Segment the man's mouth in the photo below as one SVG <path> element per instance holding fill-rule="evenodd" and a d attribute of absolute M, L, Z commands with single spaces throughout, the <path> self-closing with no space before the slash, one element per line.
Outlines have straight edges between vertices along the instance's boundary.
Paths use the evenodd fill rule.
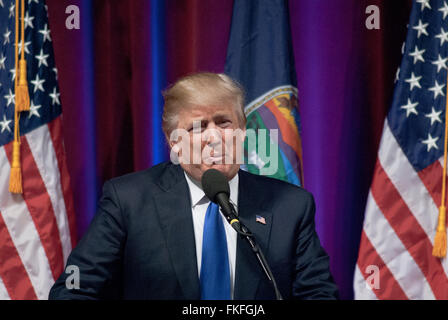
<path fill-rule="evenodd" d="M 221 155 L 217 156 L 212 156 L 207 158 L 209 159 L 207 159 L 209 163 L 217 164 L 218 163 L 222 163 L 223 161 L 223 156 Z"/>

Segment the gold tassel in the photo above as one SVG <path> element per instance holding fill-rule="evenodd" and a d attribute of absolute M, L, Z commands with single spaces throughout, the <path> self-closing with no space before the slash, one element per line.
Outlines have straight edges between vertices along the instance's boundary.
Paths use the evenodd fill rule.
<path fill-rule="evenodd" d="M 15 64 L 16 76 L 14 85 L 16 97 L 15 101 L 14 122 L 14 135 L 11 170 L 10 172 L 9 191 L 12 193 L 23 193 L 22 184 L 22 176 L 20 158 L 20 143 L 19 124 L 20 114 L 18 108 L 18 101 L 21 101 L 22 106 L 26 104 L 26 96 L 19 93 L 18 86 L 18 78 L 20 78 L 26 83 L 26 63 L 24 60 L 22 51 L 22 57 L 21 65 L 20 69 L 18 64 L 19 30 L 19 0 L 16 0 L 15 30 Z M 22 23 L 24 14 L 22 9 Z M 22 31 L 22 39 L 24 39 L 24 34 Z M 24 47 L 22 43 L 22 50 L 24 50 Z M 24 73 L 22 70 L 24 66 Z M 24 1 L 22 1 L 23 6 Z M 28 100 L 29 102 L 29 95 Z"/>
<path fill-rule="evenodd" d="M 27 72 L 25 56 L 25 28 L 24 24 L 25 10 L 25 4 L 24 0 L 21 0 L 21 58 L 19 62 L 18 71 L 16 66 L 17 79 L 15 90 L 16 110 L 17 112 L 26 111 L 30 111 L 30 100 L 28 88 L 27 77 Z M 16 2 L 16 6 L 20 5 L 18 0 Z M 15 23 L 19 24 L 18 19 Z M 18 41 L 17 36 L 15 41 Z M 17 26 L 15 31 L 17 32 Z M 18 58 L 18 55 L 15 56 Z"/>
<path fill-rule="evenodd" d="M 432 253 L 434 257 L 443 258 L 446 256 L 447 245 L 446 222 L 446 192 L 447 172 L 448 150 L 448 87 L 447 87 L 445 105 L 445 121 L 444 144 L 444 158 L 443 162 L 441 203 L 439 209 L 438 223 L 434 240 L 434 244 Z M 447 77 L 447 84 L 448 86 L 448 75 Z"/>
<path fill-rule="evenodd" d="M 30 100 L 28 88 L 27 78 L 26 61 L 25 59 L 21 59 L 19 62 L 19 75 L 18 84 L 16 88 L 16 109 L 18 112 L 25 111 L 29 111 L 30 109 Z"/>
<path fill-rule="evenodd" d="M 446 207 L 442 205 L 439 209 L 439 213 L 438 224 L 436 234 L 434 241 L 434 245 L 432 254 L 436 257 L 441 258 L 445 257 L 446 255 L 447 240 L 446 229 Z"/>
<path fill-rule="evenodd" d="M 23 193 L 21 163 L 20 158 L 20 132 L 19 128 L 20 112 L 30 110 L 30 100 L 27 79 L 26 61 L 24 57 L 24 43 L 25 39 L 24 32 L 24 17 L 25 5 L 24 0 L 20 0 L 16 0 L 15 31 L 15 64 L 16 76 L 14 85 L 16 98 L 15 99 L 14 124 L 14 134 L 11 169 L 10 173 L 9 188 L 9 192 L 19 194 Z M 19 29 L 19 1 L 21 4 L 21 18 L 22 22 L 21 27 L 22 52 L 20 61 L 18 61 L 18 51 L 19 43 L 18 39 Z"/>
<path fill-rule="evenodd" d="M 12 161 L 10 177 L 9 186 L 9 191 L 12 193 L 23 193 L 22 184 L 21 164 L 20 161 L 20 142 L 15 140 L 13 142 L 13 146 Z"/>

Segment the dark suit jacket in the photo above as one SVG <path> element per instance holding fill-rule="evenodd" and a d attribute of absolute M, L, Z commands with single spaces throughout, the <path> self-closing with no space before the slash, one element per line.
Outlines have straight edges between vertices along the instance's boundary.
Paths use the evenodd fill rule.
<path fill-rule="evenodd" d="M 169 163 L 163 163 L 147 170 L 116 178 L 105 183 L 98 211 L 85 235 L 69 256 L 67 265 L 77 265 L 80 271 L 80 289 L 67 289 L 65 282 L 68 275 L 64 271 L 50 291 L 50 299 L 200 299 L 200 294 L 191 206 L 188 186 L 181 166 Z M 321 299 L 333 299 L 337 297 L 337 289 L 329 270 L 329 258 L 321 246 L 315 230 L 314 217 L 315 207 L 312 195 L 303 189 L 281 181 L 248 173 L 240 169 L 238 208 L 239 218 L 252 232 L 266 256 L 284 298 Z M 275 299 L 274 291 L 245 239 L 238 237 L 236 259 L 234 299 Z M 265 217 L 266 224 L 256 223 L 256 214 Z"/>

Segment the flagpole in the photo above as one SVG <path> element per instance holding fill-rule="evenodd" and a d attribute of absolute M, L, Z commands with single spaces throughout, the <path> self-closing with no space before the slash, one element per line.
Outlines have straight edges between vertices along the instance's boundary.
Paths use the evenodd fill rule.
<path fill-rule="evenodd" d="M 445 112 L 445 123 L 444 146 L 444 160 L 443 165 L 442 188 L 441 204 L 439 210 L 438 223 L 434 243 L 432 254 L 436 257 L 441 258 L 445 257 L 446 255 L 447 240 L 446 237 L 446 192 L 447 158 L 448 136 L 448 99 L 448 71 L 447 74 L 447 84 Z"/>

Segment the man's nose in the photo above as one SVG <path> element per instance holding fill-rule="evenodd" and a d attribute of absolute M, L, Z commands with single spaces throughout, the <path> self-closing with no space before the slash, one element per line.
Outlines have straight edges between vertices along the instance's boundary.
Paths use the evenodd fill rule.
<path fill-rule="evenodd" d="M 207 143 L 208 144 L 212 145 L 221 143 L 222 136 L 219 130 L 219 127 L 213 122 L 209 122 L 205 131 L 205 136 L 206 134 L 205 140 Z"/>
<path fill-rule="evenodd" d="M 217 126 L 215 122 L 213 121 L 209 121 L 207 124 L 206 130 L 207 129 L 217 129 Z"/>

